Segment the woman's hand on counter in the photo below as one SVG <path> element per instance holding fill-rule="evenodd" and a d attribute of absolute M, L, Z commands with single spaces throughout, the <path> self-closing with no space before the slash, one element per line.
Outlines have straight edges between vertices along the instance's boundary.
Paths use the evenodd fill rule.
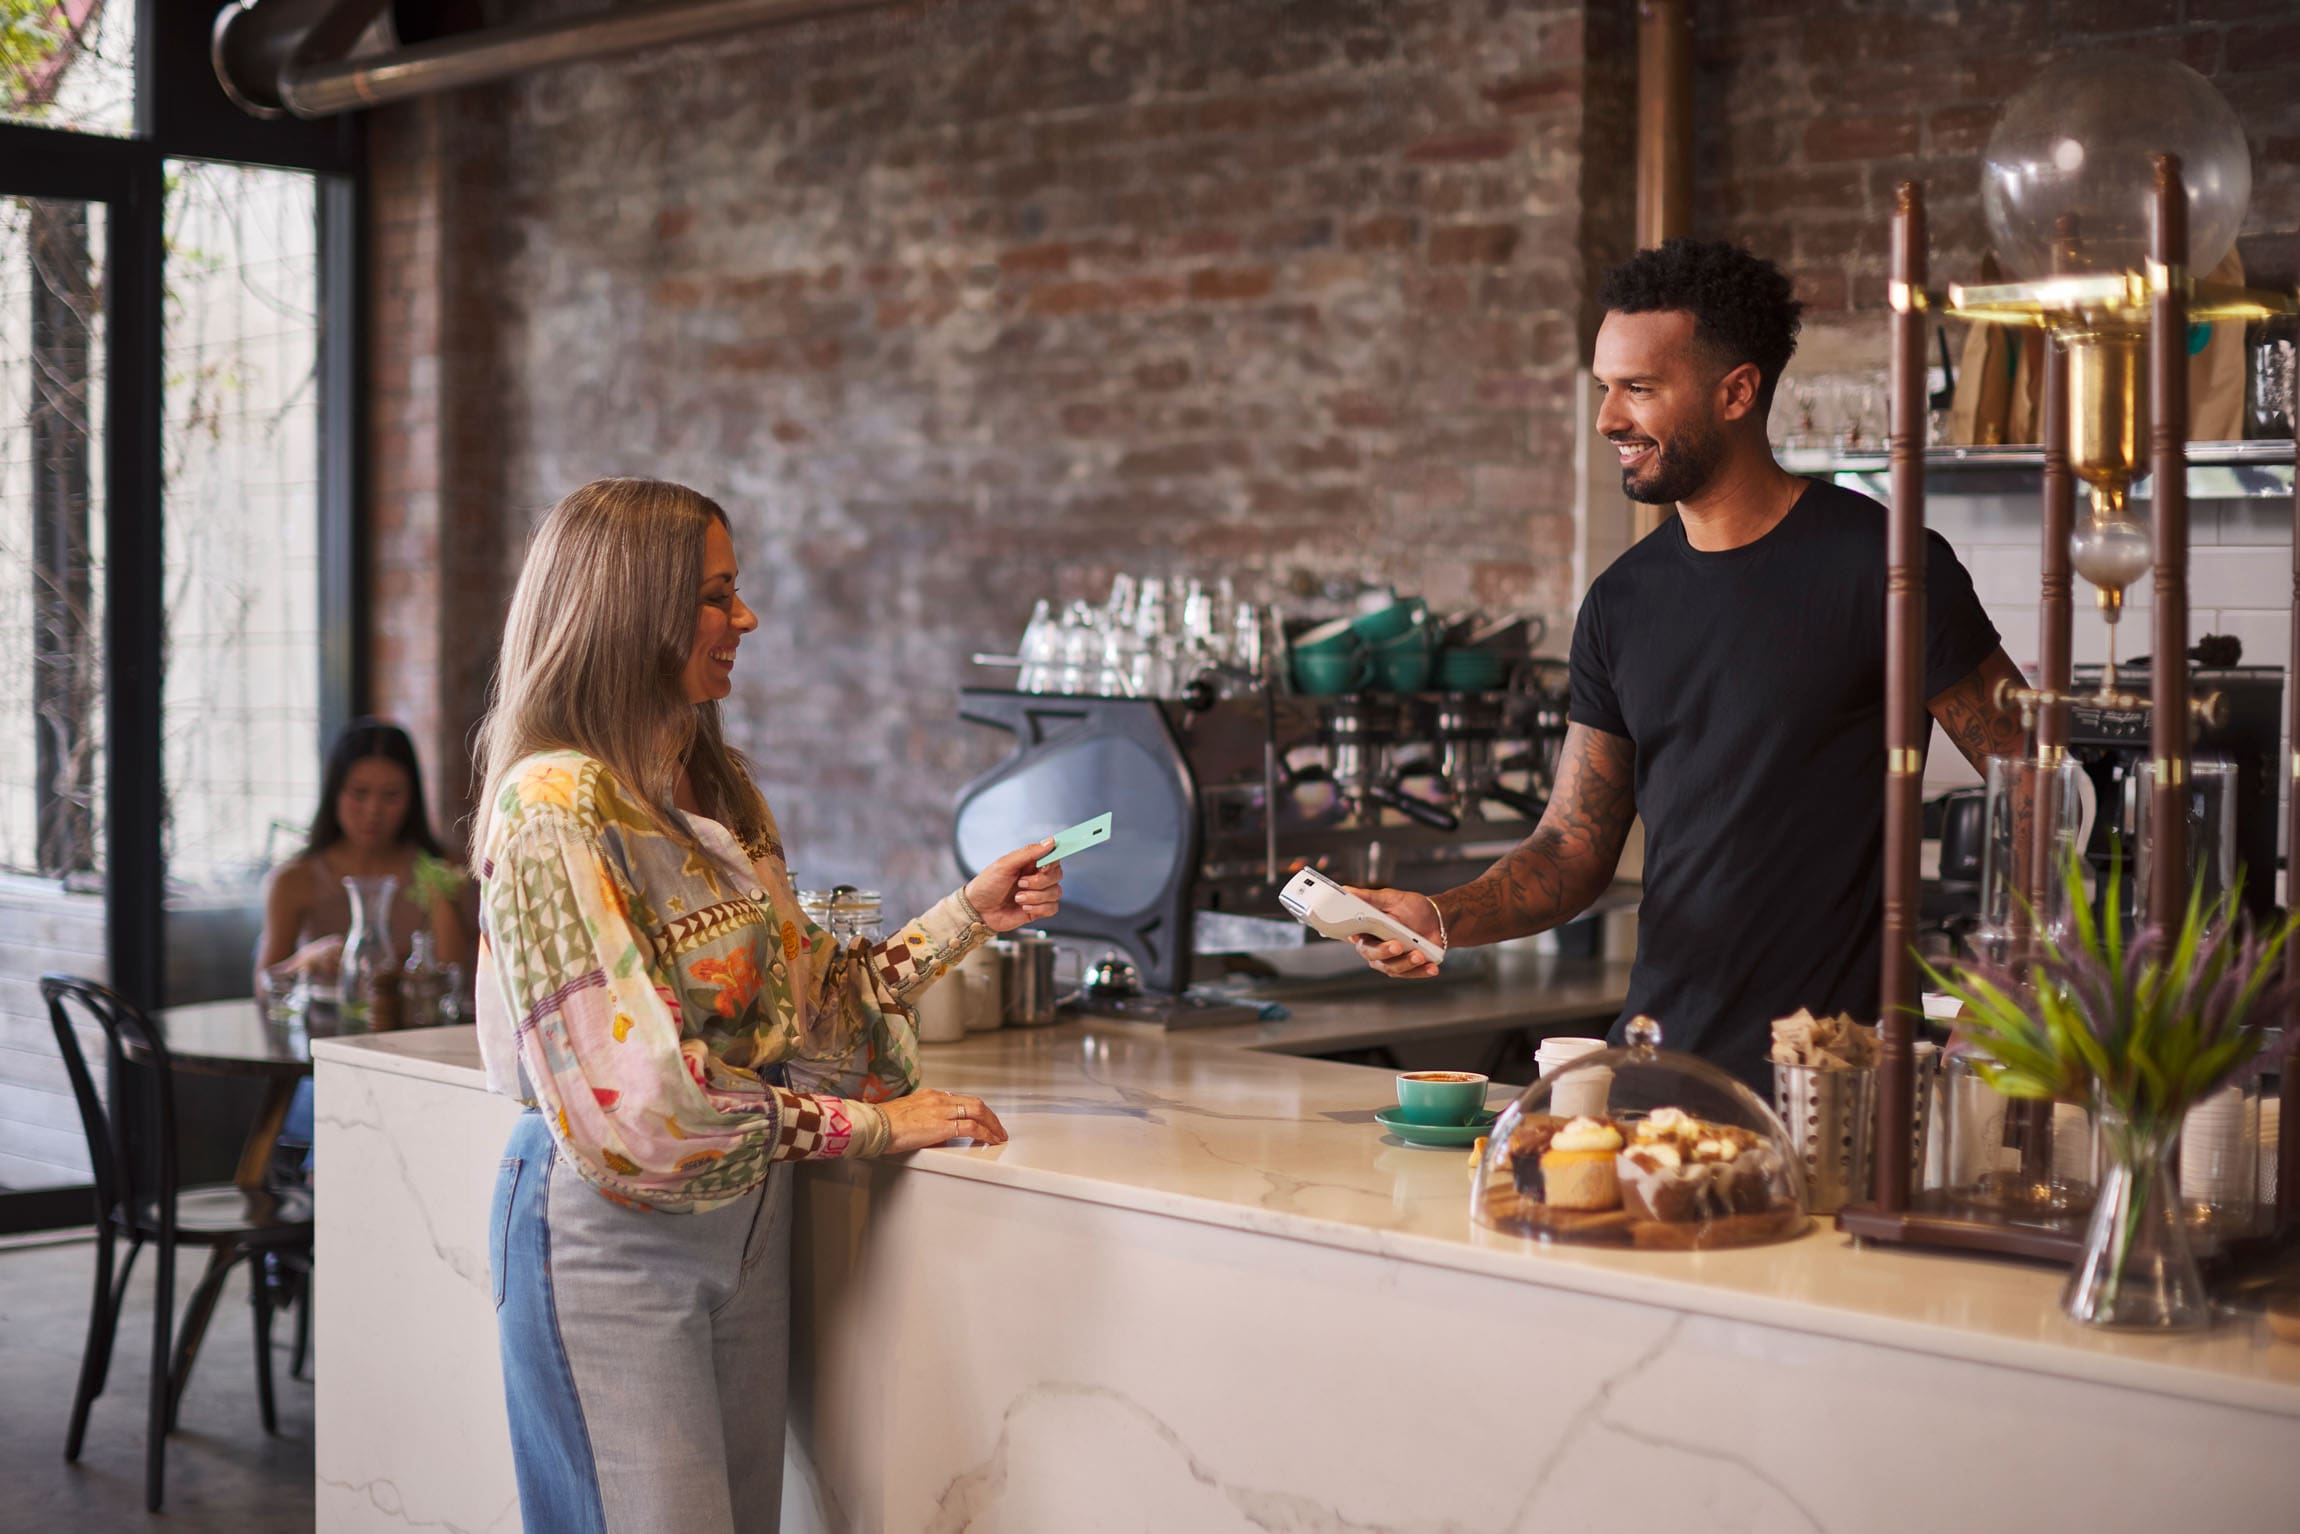
<path fill-rule="evenodd" d="M 1055 847 L 1051 838 L 1013 851 L 990 863 L 965 886 L 966 899 L 990 930 L 1001 933 L 1053 917 L 1059 910 L 1063 866 L 1059 863 L 1040 869 L 1036 862 Z"/>
<path fill-rule="evenodd" d="M 962 1136 L 990 1145 L 1003 1144 L 1009 1137 L 995 1114 L 979 1098 L 928 1089 L 880 1104 L 891 1128 L 887 1153 L 900 1153 L 938 1145 Z"/>
<path fill-rule="evenodd" d="M 321 937 L 300 948 L 272 968 L 285 974 L 306 971 L 323 978 L 333 975 L 338 968 L 345 939 L 340 935 Z"/>
<path fill-rule="evenodd" d="M 1427 895 L 1403 890 L 1345 886 L 1349 891 L 1424 937 L 1442 939 L 1442 928 L 1434 903 Z M 1402 942 L 1359 935 L 1351 940 L 1371 968 L 1394 978 L 1432 978 L 1438 973 L 1438 967 L 1417 948 Z"/>

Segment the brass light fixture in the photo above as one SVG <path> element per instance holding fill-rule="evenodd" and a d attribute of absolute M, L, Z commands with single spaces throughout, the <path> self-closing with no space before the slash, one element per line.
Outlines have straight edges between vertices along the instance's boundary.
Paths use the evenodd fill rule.
<path fill-rule="evenodd" d="M 1983 199 L 1999 252 L 2022 280 L 1928 292 L 1922 189 L 1900 185 L 1890 241 L 1893 423 L 1887 585 L 1883 967 L 1875 1200 L 1840 1211 L 1838 1227 L 1859 1239 L 1957 1248 L 2064 1261 L 2081 1249 L 2081 1227 L 2048 1211 L 1980 1210 L 1913 1179 L 1915 969 L 1911 955 L 1918 891 L 1923 659 L 1925 458 L 1921 431 L 1927 332 L 1936 314 L 2046 332 L 2039 677 L 2034 688 L 2007 688 L 2032 723 L 2036 764 L 2054 765 L 2066 749 L 2071 707 L 2102 700 L 2074 692 L 2070 660 L 2071 571 L 2095 584 L 2104 616 L 2113 624 L 2130 583 L 2154 568 L 2153 675 L 2145 697 L 2118 693 L 2112 664 L 2101 693 L 2116 709 L 2146 712 L 2154 777 L 2149 800 L 2157 838 L 2144 909 L 2173 917 L 2186 905 L 2185 805 L 2192 721 L 2215 701 L 2190 698 L 2188 662 L 2187 360 L 2192 323 L 2300 314 L 2300 293 L 2195 281 L 2231 248 L 2250 190 L 2246 145 L 2232 113 L 2200 77 L 2167 59 L 2095 53 L 2049 71 L 2009 106 L 1987 151 Z M 2276 1232 L 2300 1233 L 2300 1072 L 2284 1073 Z M 2295 563 L 2294 648 L 2285 691 L 2293 729 L 2300 733 L 2300 563 Z M 2134 477 L 2152 476 L 2152 514 L 2143 519 L 2127 495 Z M 2050 868 L 2047 817 L 2040 815 L 2032 877 Z M 2300 816 L 2291 819 L 2286 860 L 2300 870 Z M 2286 950 L 2286 976 L 2300 983 L 2300 944 Z M 2090 506 L 2080 520 L 2073 506 L 2075 482 L 2088 486 Z M 2295 504 L 2296 560 L 2300 560 L 2300 503 Z M 2293 756 L 2294 792 L 2300 795 L 2300 755 Z"/>
<path fill-rule="evenodd" d="M 2076 57 L 2046 71 L 2008 103 L 1983 155 L 1983 208 L 1997 250 L 2024 283 L 1950 290 L 1950 307 L 1982 317 L 2045 327 L 2068 352 L 2069 468 L 2090 489 L 2089 505 L 2072 530 L 2068 549 L 2074 571 L 2094 586 L 2111 645 L 2101 693 L 2104 701 L 2116 693 L 2114 644 L 2125 589 L 2150 569 L 2152 532 L 2128 496 L 2133 479 L 2146 469 L 2150 417 L 2145 336 L 2153 294 L 2160 284 L 2213 269 L 2234 245 L 2251 189 L 2249 153 L 2241 123 L 2205 79 L 2175 60 L 2146 54 L 2098 53 Z M 2155 157 L 2175 157 L 2186 193 L 2188 237 L 2179 274 L 2157 270 L 2149 249 Z M 2191 319 L 2222 318 L 2205 294 L 2190 305 Z"/>

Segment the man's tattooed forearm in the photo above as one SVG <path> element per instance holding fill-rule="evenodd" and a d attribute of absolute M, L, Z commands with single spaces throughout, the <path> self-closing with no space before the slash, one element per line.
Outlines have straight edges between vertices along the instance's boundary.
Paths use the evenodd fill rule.
<path fill-rule="evenodd" d="M 1957 748 L 1976 769 L 1984 773 L 1988 756 L 2010 756 L 2022 753 L 2026 734 L 2018 709 L 1997 707 L 1995 694 L 2000 681 L 2009 679 L 2016 687 L 2024 684 L 2020 672 L 2000 648 L 1972 673 L 1931 700 L 1928 709 Z"/>
<path fill-rule="evenodd" d="M 1438 898 L 1449 940 L 1458 944 L 1489 943 L 1544 930 L 1577 916 L 1610 882 L 1635 813 L 1632 745 L 1626 739 L 1573 724 L 1562 744 L 1555 791 L 1535 831 L 1479 878 Z"/>

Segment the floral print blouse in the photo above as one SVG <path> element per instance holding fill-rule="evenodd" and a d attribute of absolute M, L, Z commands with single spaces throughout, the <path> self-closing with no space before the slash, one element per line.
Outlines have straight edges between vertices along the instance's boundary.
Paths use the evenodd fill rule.
<path fill-rule="evenodd" d="M 543 1110 L 558 1146 L 591 1185 L 620 1202 L 667 1212 L 705 1212 L 758 1187 L 773 1160 L 876 1155 L 888 1142 L 887 1118 L 875 1104 L 911 1092 L 920 1079 L 915 1029 L 908 1007 L 917 994 L 990 934 L 959 891 L 882 943 L 840 948 L 800 910 L 777 838 L 746 852 L 719 822 L 686 815 L 699 850 L 667 834 L 600 761 L 568 750 L 532 756 L 515 765 L 499 787 L 481 863 L 482 927 L 477 963 L 478 1030 L 490 1088 Z"/>

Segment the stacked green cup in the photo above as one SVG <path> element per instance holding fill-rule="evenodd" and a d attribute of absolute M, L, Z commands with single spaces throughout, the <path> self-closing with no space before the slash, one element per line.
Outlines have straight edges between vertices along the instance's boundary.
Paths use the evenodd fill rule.
<path fill-rule="evenodd" d="M 1419 692 L 1429 684 L 1434 651 L 1427 604 L 1421 598 L 1402 598 L 1352 619 L 1352 627 L 1367 646 L 1371 684 L 1379 689 L 1399 693 Z"/>
<path fill-rule="evenodd" d="M 1367 685 L 1373 674 L 1373 662 L 1360 635 L 1348 619 L 1337 619 L 1312 629 L 1295 639 L 1290 647 L 1292 672 L 1297 692 L 1311 696 L 1330 696 L 1359 690 Z"/>
<path fill-rule="evenodd" d="M 1447 649 L 1438 657 L 1437 674 L 1440 686 L 1450 692 L 1488 691 L 1501 686 L 1505 670 L 1500 657 L 1488 651 L 1456 647 Z"/>
<path fill-rule="evenodd" d="M 1427 629 L 1417 625 L 1397 636 L 1373 646 L 1370 652 L 1374 683 L 1391 692 L 1406 693 L 1419 692 L 1427 686 L 1432 672 L 1433 656 Z"/>

